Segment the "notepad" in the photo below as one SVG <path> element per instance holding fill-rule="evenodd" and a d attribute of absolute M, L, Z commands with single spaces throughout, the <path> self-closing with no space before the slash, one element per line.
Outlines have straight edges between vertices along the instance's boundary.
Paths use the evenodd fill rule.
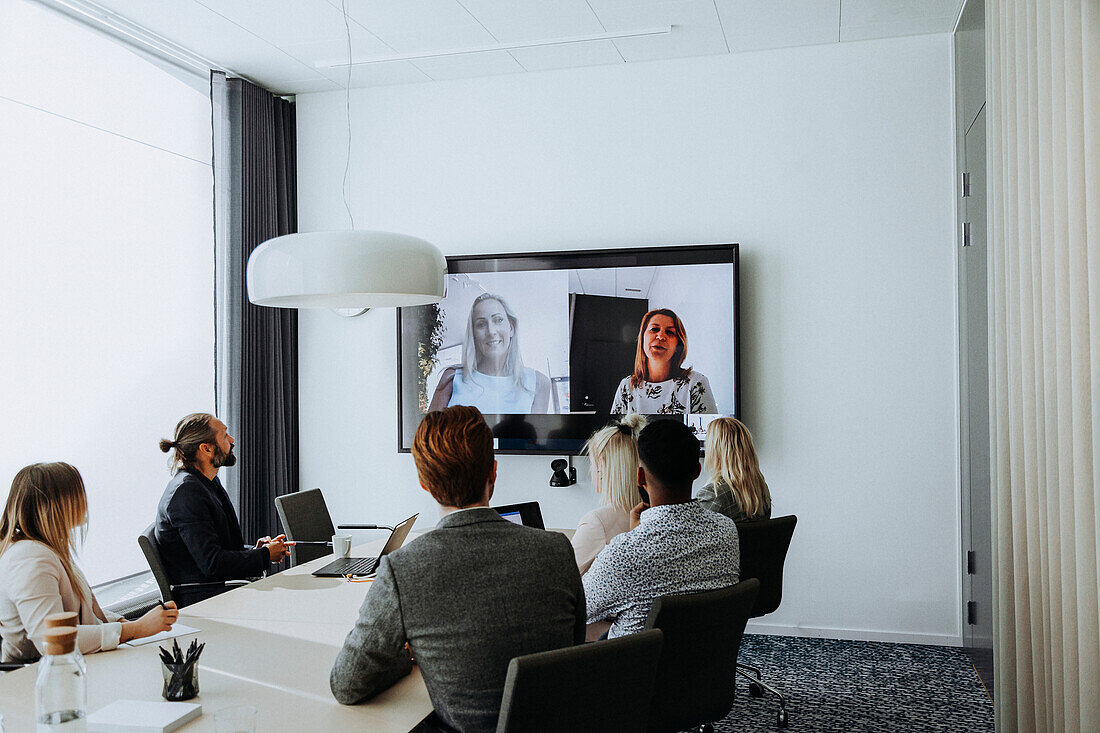
<path fill-rule="evenodd" d="M 185 702 L 158 702 L 131 700 L 123 699 L 112 703 L 88 716 L 87 721 L 87 729 L 89 733 L 169 733 L 201 715 L 201 704 Z"/>
<path fill-rule="evenodd" d="M 160 632 L 151 636 L 135 639 L 124 644 L 135 647 L 152 643 L 175 637 L 179 637 L 200 632 L 202 630 L 178 623 L 170 630 Z"/>

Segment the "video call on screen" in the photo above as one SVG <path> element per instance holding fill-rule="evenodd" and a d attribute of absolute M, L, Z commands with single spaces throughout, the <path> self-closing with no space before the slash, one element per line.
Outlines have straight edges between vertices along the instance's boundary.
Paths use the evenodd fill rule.
<path fill-rule="evenodd" d="M 640 412 L 685 420 L 700 433 L 714 416 L 737 414 L 736 245 L 718 250 L 715 263 L 669 264 L 476 271 L 479 261 L 447 276 L 447 292 L 440 304 L 400 309 L 401 381 L 401 448 L 408 448 L 420 417 L 429 410 L 457 404 L 478 406 L 494 430 L 499 450 L 510 451 L 574 452 L 592 431 L 608 423 L 616 413 Z M 652 376 L 664 367 L 674 379 L 630 382 L 641 361 Z M 663 311 L 650 317 L 647 331 L 640 334 L 647 312 Z"/>

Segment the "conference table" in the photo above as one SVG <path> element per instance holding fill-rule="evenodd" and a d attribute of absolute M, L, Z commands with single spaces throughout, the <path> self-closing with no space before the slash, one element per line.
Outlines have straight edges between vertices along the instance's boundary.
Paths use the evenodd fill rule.
<path fill-rule="evenodd" d="M 206 644 L 198 666 L 199 696 L 192 701 L 203 705 L 203 715 L 178 729 L 185 732 L 214 731 L 214 711 L 234 705 L 249 704 L 258 707 L 257 731 L 315 731 L 362 730 L 407 733 L 433 710 L 419 667 L 382 694 L 362 704 L 347 707 L 336 702 L 329 689 L 329 673 L 337 653 L 357 617 L 360 606 L 372 583 L 313 577 L 310 572 L 333 560 L 330 555 L 283 571 L 182 609 L 178 623 L 198 629 L 196 633 L 177 638 L 184 649 L 193 637 Z M 116 650 L 86 656 L 89 714 L 118 699 L 161 701 L 163 681 L 157 647 L 172 645 L 169 640 L 138 646 L 122 645 Z M 34 731 L 34 685 L 37 666 L 33 665 L 0 676 L 0 709 L 5 733 Z M 384 544 L 382 539 L 354 547 L 354 556 L 375 556 Z"/>

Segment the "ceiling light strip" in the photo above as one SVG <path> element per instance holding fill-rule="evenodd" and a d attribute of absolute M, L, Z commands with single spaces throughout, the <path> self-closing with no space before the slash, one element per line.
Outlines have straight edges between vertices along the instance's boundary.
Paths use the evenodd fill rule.
<path fill-rule="evenodd" d="M 594 34 L 533 41 L 489 45 L 481 47 L 409 54 L 401 54 L 357 59 L 345 60 L 320 61 L 315 64 L 315 68 L 336 68 L 392 62 L 421 60 L 497 51 L 505 51 L 597 41 L 616 40 L 640 37 L 666 35 L 672 33 L 673 25 L 632 31 Z"/>
<path fill-rule="evenodd" d="M 90 0 L 35 0 L 39 5 L 59 13 L 89 28 L 182 70 L 208 80 L 211 69 L 221 69 L 232 75 L 236 75 L 233 71 L 193 52 L 150 30 Z"/>

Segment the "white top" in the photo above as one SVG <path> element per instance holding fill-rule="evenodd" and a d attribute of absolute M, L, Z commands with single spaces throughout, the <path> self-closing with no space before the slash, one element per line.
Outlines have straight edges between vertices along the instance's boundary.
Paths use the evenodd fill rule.
<path fill-rule="evenodd" d="M 85 654 L 117 648 L 122 631 L 121 616 L 103 613 L 79 570 L 74 567 L 77 578 L 70 578 L 56 553 L 45 544 L 30 540 L 14 542 L 0 557 L 0 657 L 4 661 L 34 661 L 44 652 L 37 644 L 45 630 L 44 621 L 51 614 L 65 611 L 78 613 L 77 642 L 80 651 Z M 81 603 L 78 587 L 90 602 Z"/>
<path fill-rule="evenodd" d="M 713 393 L 706 377 L 694 369 L 690 374 L 659 382 L 644 381 L 636 388 L 631 387 L 630 376 L 623 379 L 616 390 L 610 414 L 638 413 L 647 415 L 666 414 L 712 414 L 718 412 Z"/>
<path fill-rule="evenodd" d="M 460 405 L 474 406 L 484 414 L 531 414 L 536 389 L 537 373 L 533 368 L 524 368 L 523 377 L 523 384 L 526 390 L 517 389 L 511 376 L 490 376 L 475 370 L 471 379 L 465 378 L 463 367 L 456 367 L 451 396 L 447 406 Z"/>
<path fill-rule="evenodd" d="M 629 512 L 614 505 L 604 505 L 586 514 L 581 520 L 571 540 L 579 570 L 582 575 L 587 571 L 598 554 L 614 537 L 629 530 Z"/>

